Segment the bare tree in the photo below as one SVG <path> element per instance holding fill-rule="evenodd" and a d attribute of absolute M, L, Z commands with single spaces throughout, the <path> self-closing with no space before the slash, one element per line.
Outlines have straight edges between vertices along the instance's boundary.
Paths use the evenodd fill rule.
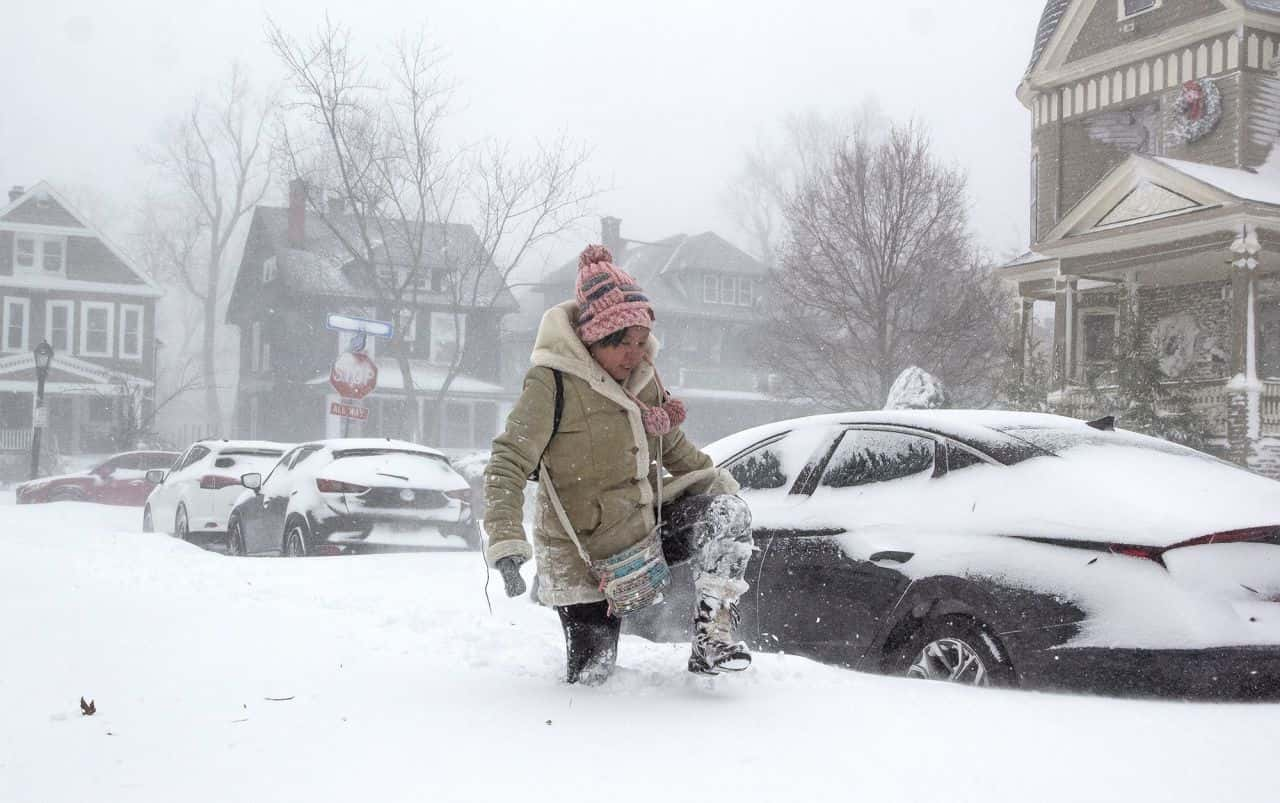
<path fill-rule="evenodd" d="M 147 229 L 148 248 L 167 275 L 176 279 L 183 291 L 198 302 L 201 333 L 199 352 L 206 413 L 209 423 L 221 426 L 223 415 L 219 398 L 218 354 L 221 311 L 235 275 L 230 262 L 235 234 L 270 186 L 268 127 L 274 100 L 256 95 L 240 67 L 234 65 L 215 97 L 195 99 L 187 113 L 171 123 L 163 144 L 145 155 L 163 176 L 167 192 L 151 201 Z"/>
<path fill-rule="evenodd" d="M 908 365 L 918 365 L 943 380 L 952 397 L 969 404 L 988 404 L 998 382 L 1003 349 L 997 322 L 1008 307 L 1003 292 L 968 230 L 966 183 L 962 171 L 942 164 L 934 155 L 926 131 L 912 123 L 874 137 L 857 128 L 803 168 L 784 206 L 788 232 L 775 282 L 770 327 L 762 356 L 787 380 L 791 391 L 839 408 L 881 407 L 896 376 Z"/>
<path fill-rule="evenodd" d="M 309 38 L 294 38 L 272 21 L 268 26 L 269 43 L 287 70 L 292 89 L 279 139 L 281 169 L 307 181 L 307 214 L 321 222 L 344 252 L 336 256 L 360 265 L 359 278 L 378 307 L 396 318 L 400 331 L 413 327 L 426 307 L 451 312 L 455 343 L 435 392 L 435 410 L 442 410 L 451 386 L 464 368 L 464 315 L 510 300 L 508 277 L 539 244 L 560 234 L 584 216 L 586 202 L 597 193 L 583 175 L 587 151 L 561 138 L 520 157 L 508 143 L 493 141 L 457 148 L 445 147 L 443 134 L 452 95 L 439 55 L 422 32 L 394 43 L 389 64 L 377 70 L 354 51 L 350 30 L 327 19 Z M 405 429 L 416 437 L 422 434 L 417 413 L 419 393 L 408 348 L 393 349 L 405 392 Z"/>

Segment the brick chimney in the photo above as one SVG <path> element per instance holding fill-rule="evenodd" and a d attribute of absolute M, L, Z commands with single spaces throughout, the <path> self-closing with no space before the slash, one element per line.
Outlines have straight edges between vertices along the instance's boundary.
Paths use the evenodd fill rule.
<path fill-rule="evenodd" d="M 8 196 L 10 202 L 14 202 L 25 193 L 25 188 L 21 185 L 13 185 L 9 191 Z"/>
<path fill-rule="evenodd" d="M 609 216 L 601 217 L 601 243 L 610 250 L 616 260 L 620 262 L 622 258 L 622 252 L 624 248 L 624 243 L 620 233 L 621 219 Z"/>
<path fill-rule="evenodd" d="M 290 247 L 300 249 L 305 247 L 306 237 L 306 184 L 301 178 L 295 178 L 289 182 L 289 198 L 287 239 Z"/>

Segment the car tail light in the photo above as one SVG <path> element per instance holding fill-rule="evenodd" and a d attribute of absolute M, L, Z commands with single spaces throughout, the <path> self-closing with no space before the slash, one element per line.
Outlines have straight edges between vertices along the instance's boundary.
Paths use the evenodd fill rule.
<path fill-rule="evenodd" d="M 1116 544 L 1111 544 L 1108 549 L 1110 553 L 1151 560 L 1158 563 L 1163 564 L 1162 556 L 1164 549 L 1157 547 L 1148 547 L 1132 545 Z"/>
<path fill-rule="evenodd" d="M 199 488 L 209 490 L 216 490 L 240 484 L 239 478 L 225 475 L 205 475 L 201 478 Z"/>
<path fill-rule="evenodd" d="M 455 500 L 457 500 L 465 504 L 470 504 L 471 500 L 471 492 L 469 488 L 467 489 L 461 489 L 444 491 L 445 496 Z"/>
<path fill-rule="evenodd" d="M 366 486 L 360 485 L 352 483 L 323 478 L 317 478 L 316 483 L 319 491 L 325 493 L 344 493 L 357 494 L 364 493 L 370 489 Z"/>

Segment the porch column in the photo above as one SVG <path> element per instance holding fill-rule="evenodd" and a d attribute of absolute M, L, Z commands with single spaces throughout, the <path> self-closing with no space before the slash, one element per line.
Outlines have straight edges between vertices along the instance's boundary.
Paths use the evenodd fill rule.
<path fill-rule="evenodd" d="M 1074 356 L 1072 345 L 1074 334 L 1074 325 L 1073 321 L 1075 293 L 1077 284 L 1075 279 L 1058 279 L 1055 284 L 1055 304 L 1053 358 L 1053 385 L 1056 390 L 1063 390 L 1069 384 Z"/>
<path fill-rule="evenodd" d="M 1119 349 L 1124 350 L 1138 347 L 1138 337 L 1141 311 L 1140 306 L 1140 289 L 1135 271 L 1130 271 L 1126 276 L 1123 284 L 1119 310 L 1120 336 Z"/>
<path fill-rule="evenodd" d="M 1026 379 L 1026 361 L 1028 349 L 1028 341 L 1034 314 L 1034 299 L 1020 298 L 1015 314 L 1017 318 L 1015 324 L 1015 330 L 1017 339 L 1014 349 L 1014 356 L 1017 366 L 1019 381 L 1024 383 Z"/>
<path fill-rule="evenodd" d="M 1232 378 L 1227 386 L 1227 435 L 1229 456 L 1234 461 L 1247 466 L 1252 461 L 1254 445 L 1261 437 L 1261 396 L 1262 386 L 1257 373 L 1257 319 L 1255 307 L 1255 279 L 1260 246 L 1252 225 L 1245 225 L 1229 248 L 1232 255 L 1231 286 Z"/>

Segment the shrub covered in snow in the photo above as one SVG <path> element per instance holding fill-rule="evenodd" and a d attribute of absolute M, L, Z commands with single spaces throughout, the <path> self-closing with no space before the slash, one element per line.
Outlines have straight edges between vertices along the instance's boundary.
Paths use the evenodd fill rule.
<path fill-rule="evenodd" d="M 910 366 L 900 374 L 891 387 L 884 409 L 939 409 L 947 406 L 947 399 L 944 387 L 939 380 L 919 367 Z"/>

